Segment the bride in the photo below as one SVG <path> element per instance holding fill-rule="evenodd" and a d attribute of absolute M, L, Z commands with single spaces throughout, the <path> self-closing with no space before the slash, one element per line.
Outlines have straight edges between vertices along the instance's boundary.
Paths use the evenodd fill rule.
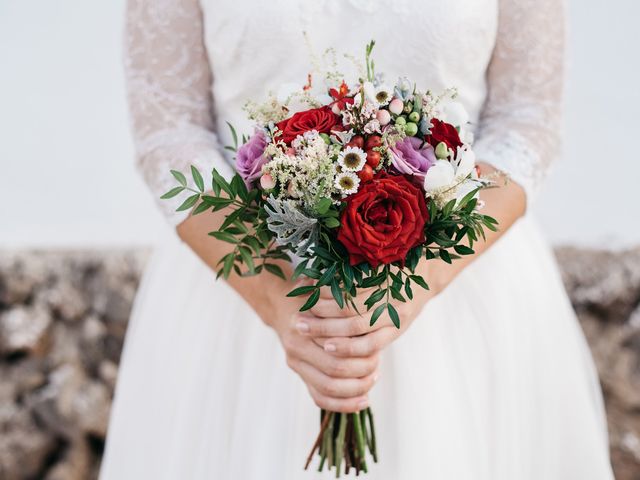
<path fill-rule="evenodd" d="M 499 219 L 501 231 L 487 239 L 473 259 L 424 265 L 433 289 L 401 308 L 402 329 L 398 332 L 387 319 L 369 330 L 368 321 L 334 307 L 328 298 L 307 315 L 297 314 L 301 300 L 284 297 L 292 283 L 262 276 L 215 282 L 214 267 L 229 247 L 206 235 L 220 224 L 225 212 L 188 217 L 172 213 L 175 205 L 159 204 L 177 230 L 154 255 L 142 283 L 127 336 L 101 475 L 102 480 L 220 479 L 249 480 L 324 478 L 332 474 L 301 470 L 319 426 L 318 406 L 335 411 L 353 412 L 371 404 L 377 414 L 380 462 L 372 466 L 369 479 L 498 480 L 605 480 L 613 478 L 608 458 L 606 426 L 598 381 L 588 349 L 563 288 L 550 252 L 527 210 L 559 149 L 564 29 L 562 0 L 245 0 L 218 2 L 211 0 L 132 0 L 128 1 L 126 47 L 129 96 L 140 169 L 156 199 L 173 185 L 169 169 L 187 170 L 189 165 L 231 173 L 230 161 L 221 146 L 231 143 L 223 127 L 225 119 L 249 133 L 241 108 L 246 99 L 259 99 L 282 83 L 306 79 L 309 54 L 301 32 L 305 31 L 317 52 L 329 47 L 354 54 L 375 37 L 377 68 L 393 78 L 404 74 L 435 91 L 456 85 L 476 127 L 475 150 L 485 173 L 504 171 L 512 180 L 505 185 L 483 193 L 485 212 Z"/>

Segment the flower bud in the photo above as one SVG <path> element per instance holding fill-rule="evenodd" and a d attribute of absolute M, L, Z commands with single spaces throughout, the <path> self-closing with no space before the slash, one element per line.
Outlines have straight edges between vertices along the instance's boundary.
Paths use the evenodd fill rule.
<path fill-rule="evenodd" d="M 265 190 L 270 190 L 274 188 L 275 186 L 275 182 L 273 178 L 270 174 L 267 173 L 262 175 L 260 179 L 260 183 L 261 187 Z"/>
<path fill-rule="evenodd" d="M 445 159 L 449 156 L 449 151 L 447 145 L 443 142 L 439 142 L 435 149 L 436 158 L 441 159 Z"/>
<path fill-rule="evenodd" d="M 381 109 L 377 111 L 376 117 L 382 127 L 390 123 L 391 119 L 391 115 L 390 115 L 389 111 Z"/>
<path fill-rule="evenodd" d="M 390 102 L 389 107 L 389 111 L 395 115 L 399 115 L 403 111 L 404 107 L 404 103 L 399 98 L 395 98 Z"/>

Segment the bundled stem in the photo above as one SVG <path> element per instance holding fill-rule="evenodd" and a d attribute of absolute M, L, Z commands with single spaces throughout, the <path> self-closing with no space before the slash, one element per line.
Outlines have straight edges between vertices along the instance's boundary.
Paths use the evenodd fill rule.
<path fill-rule="evenodd" d="M 336 479 L 340 477 L 344 462 L 344 473 L 348 474 L 353 467 L 356 471 L 356 476 L 361 472 L 367 472 L 366 454 L 367 449 L 376 463 L 377 459 L 375 433 L 372 411 L 368 408 L 359 412 L 350 414 L 321 411 L 321 426 L 320 431 L 305 464 L 305 470 L 308 468 L 314 455 L 317 451 L 320 458 L 318 471 L 323 471 L 325 464 L 328 469 L 335 468 Z"/>

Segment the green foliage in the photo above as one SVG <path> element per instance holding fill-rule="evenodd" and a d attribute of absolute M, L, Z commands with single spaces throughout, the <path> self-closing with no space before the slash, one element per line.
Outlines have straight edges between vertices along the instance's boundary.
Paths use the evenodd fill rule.
<path fill-rule="evenodd" d="M 362 289 L 372 289 L 364 302 L 367 311 L 371 311 L 370 324 L 374 325 L 384 313 L 398 329 L 401 321 L 396 305 L 413 300 L 416 286 L 428 291 L 429 283 L 416 271 L 421 261 L 439 259 L 449 264 L 463 256 L 475 254 L 473 243 L 485 238 L 485 229 L 496 232 L 498 223 L 494 218 L 480 213 L 477 209 L 476 189 L 459 201 L 452 200 L 439 210 L 434 202 L 428 202 L 429 220 L 425 227 L 426 242 L 410 250 L 403 262 L 375 267 L 366 264 L 350 265 L 348 252 L 335 236 L 340 214 L 339 208 L 329 198 L 320 198 L 315 206 L 314 218 L 318 220 L 319 232 L 316 240 L 294 270 L 291 278 L 307 277 L 313 283 L 291 290 L 289 297 L 307 296 L 301 311 L 309 310 L 320 300 L 320 287 L 328 287 L 338 306 L 342 308 L 348 305 L 358 311 L 354 299 Z M 268 227 L 266 206 L 267 202 L 259 190 L 249 190 L 240 176 L 236 174 L 229 182 L 213 169 L 210 192 L 205 192 L 204 178 L 193 165 L 190 172 L 195 188 L 191 188 L 184 173 L 171 171 L 178 184 L 163 195 L 162 199 L 170 199 L 186 192 L 190 194 L 179 207 L 179 211 L 192 209 L 193 214 L 226 210 L 225 219 L 219 229 L 208 233 L 211 237 L 233 246 L 233 251 L 224 256 L 218 264 L 217 277 L 229 278 L 232 272 L 245 277 L 266 272 L 283 279 L 288 278 L 278 262 L 292 262 L 289 253 L 295 251 L 295 245 L 279 245 L 275 234 Z M 235 149 L 239 139 L 231 126 Z M 374 64 L 367 64 L 373 74 Z M 368 48 L 369 54 L 373 43 Z"/>

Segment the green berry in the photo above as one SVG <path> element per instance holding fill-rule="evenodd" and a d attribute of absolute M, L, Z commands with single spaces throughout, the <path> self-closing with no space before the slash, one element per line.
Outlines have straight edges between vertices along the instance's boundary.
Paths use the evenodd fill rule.
<path fill-rule="evenodd" d="M 418 123 L 420 119 L 420 115 L 418 112 L 414 111 L 408 115 L 408 120 L 417 124 Z"/>
<path fill-rule="evenodd" d="M 406 135 L 409 136 L 414 136 L 416 135 L 418 131 L 418 127 L 416 123 L 412 122 L 408 122 L 405 126 L 404 129 Z"/>
<path fill-rule="evenodd" d="M 395 120 L 395 124 L 399 126 L 403 126 L 407 124 L 406 119 L 404 116 L 398 116 Z"/>

